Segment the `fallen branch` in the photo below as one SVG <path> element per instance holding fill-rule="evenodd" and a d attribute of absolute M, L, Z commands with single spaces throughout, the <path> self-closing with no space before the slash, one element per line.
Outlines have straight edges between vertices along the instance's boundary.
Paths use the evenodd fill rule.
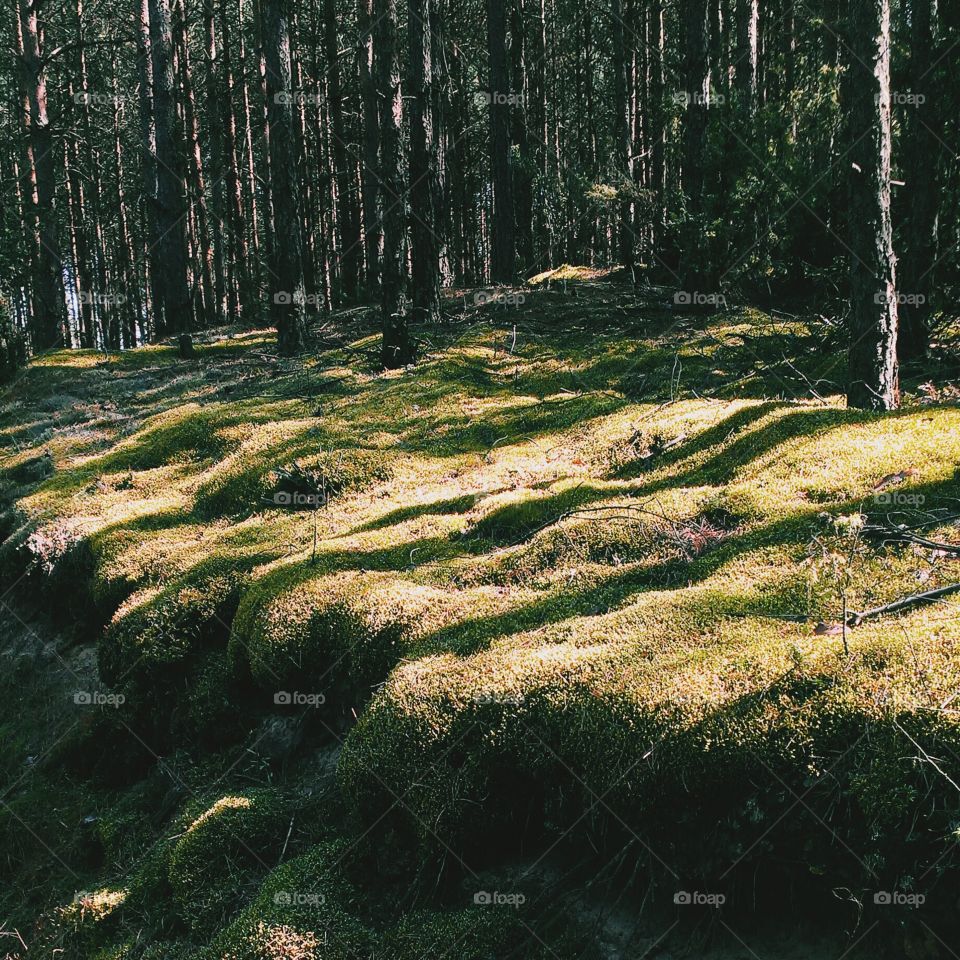
<path fill-rule="evenodd" d="M 846 620 L 847 626 L 852 627 L 860 625 L 864 620 L 900 610 L 922 603 L 933 601 L 960 591 L 960 583 L 955 583 L 926 592 L 912 595 L 882 606 L 859 612 L 853 611 L 848 614 Z"/>
<path fill-rule="evenodd" d="M 875 531 L 883 534 L 883 543 L 912 543 L 933 550 L 960 556 L 960 545 L 934 541 L 916 534 L 906 527 L 896 527 L 883 526 L 873 529 L 869 532 Z"/>

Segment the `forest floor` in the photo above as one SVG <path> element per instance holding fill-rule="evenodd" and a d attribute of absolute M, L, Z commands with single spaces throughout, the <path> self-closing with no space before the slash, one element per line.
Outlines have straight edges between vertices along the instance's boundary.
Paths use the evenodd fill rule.
<path fill-rule="evenodd" d="M 923 384 L 906 374 L 904 409 L 885 416 L 844 409 L 841 334 L 826 321 L 737 307 L 704 317 L 678 311 L 668 290 L 635 289 L 572 269 L 496 297 L 469 290 L 447 300 L 448 322 L 423 331 L 417 367 L 379 373 L 373 310 L 343 310 L 316 324 L 307 358 L 279 359 L 272 332 L 224 328 L 200 337 L 193 361 L 162 345 L 121 354 L 69 351 L 39 357 L 0 400 L 0 657 L 0 947 L 14 957 L 185 960 L 304 960 L 308 958 L 723 957 L 955 956 L 960 811 L 960 592 L 960 435 L 955 368 L 928 365 Z M 857 614 L 943 587 L 942 597 L 861 618 Z"/>

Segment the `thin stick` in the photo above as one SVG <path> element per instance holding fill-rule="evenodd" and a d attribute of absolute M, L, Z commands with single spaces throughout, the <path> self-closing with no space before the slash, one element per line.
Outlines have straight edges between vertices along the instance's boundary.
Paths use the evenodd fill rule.
<path fill-rule="evenodd" d="M 857 626 L 866 619 L 878 616 L 886 613 L 893 612 L 918 604 L 935 600 L 960 591 L 960 583 L 955 583 L 926 592 L 909 596 L 900 600 L 878 607 L 859 612 L 853 611 L 844 619 L 852 627 Z"/>

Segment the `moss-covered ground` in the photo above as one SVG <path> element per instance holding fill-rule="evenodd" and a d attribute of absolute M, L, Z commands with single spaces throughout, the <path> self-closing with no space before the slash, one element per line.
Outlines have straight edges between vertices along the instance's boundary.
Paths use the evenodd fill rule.
<path fill-rule="evenodd" d="M 960 777 L 960 594 L 842 626 L 845 616 L 960 581 L 960 533 L 960 410 L 947 391 L 906 379 L 904 409 L 882 416 L 844 409 L 840 341 L 827 325 L 740 308 L 710 317 L 677 314 L 664 294 L 565 269 L 505 301 L 451 298 L 449 323 L 422 331 L 422 360 L 413 370 L 379 373 L 370 315 L 349 310 L 322 324 L 307 358 L 279 360 L 269 332 L 214 330 L 188 362 L 164 346 L 111 355 L 77 351 L 38 358 L 0 404 L 0 523 L 5 662 L 0 720 L 0 948 L 17 958 L 38 955 L 119 960 L 640 956 L 683 935 L 699 945 L 743 941 L 764 917 L 784 925 L 815 916 L 852 951 L 882 946 L 932 958 L 956 937 Z M 890 543 L 875 527 L 903 523 L 935 545 Z M 640 924 L 619 947 L 607 943 L 625 914 Z M 310 483 L 296 493 L 282 473 L 297 465 Z M 597 920 L 594 903 L 616 904 L 617 922 Z"/>

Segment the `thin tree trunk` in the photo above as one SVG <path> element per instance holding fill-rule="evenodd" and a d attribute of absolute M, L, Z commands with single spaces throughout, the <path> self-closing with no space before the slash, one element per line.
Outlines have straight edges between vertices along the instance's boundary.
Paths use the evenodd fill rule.
<path fill-rule="evenodd" d="M 296 170 L 296 136 L 293 100 L 290 36 L 290 17 L 287 0 L 261 0 L 260 7 L 267 104 L 274 237 L 270 241 L 270 290 L 271 320 L 277 331 L 279 351 L 288 356 L 303 349 L 306 341 L 305 292 L 302 256 L 302 244 L 299 202 L 299 185 Z"/>
<path fill-rule="evenodd" d="M 138 9 L 140 29 L 138 35 L 137 61 L 139 85 L 140 136 L 142 151 L 141 162 L 144 228 L 143 232 L 143 267 L 147 300 L 151 308 L 146 317 L 148 328 L 144 333 L 149 337 L 161 337 L 167 334 L 161 303 L 160 279 L 153 263 L 153 254 L 159 241 L 156 201 L 157 188 L 156 135 L 154 115 L 149 0 L 139 0 Z"/>
<path fill-rule="evenodd" d="M 382 228 L 378 213 L 379 197 L 378 168 L 379 112 L 373 69 L 372 0 L 358 0 L 358 32 L 359 40 L 358 63 L 362 121 L 362 145 L 363 157 L 361 183 L 365 270 L 366 285 L 372 289 L 379 281 L 383 243 Z"/>
<path fill-rule="evenodd" d="M 631 157 L 631 113 L 628 95 L 628 63 L 624 38 L 623 12 L 620 0 L 611 0 L 613 99 L 614 121 L 613 125 L 614 163 L 620 191 L 632 191 L 633 181 L 633 169 Z M 620 263 L 632 273 L 634 265 L 631 203 L 629 199 L 622 199 L 619 205 L 617 255 Z"/>
<path fill-rule="evenodd" d="M 904 139 L 904 178 L 906 182 L 906 222 L 903 230 L 905 247 L 899 270 L 899 287 L 900 291 L 898 351 L 901 362 L 923 357 L 929 345 L 930 300 L 934 285 L 937 256 L 939 190 L 937 182 L 938 159 L 944 136 L 939 118 L 940 101 L 939 92 L 934 89 L 934 74 L 930 64 L 936 62 L 934 51 L 935 0 L 913 0 L 911 7 L 912 31 L 910 61 L 910 91 L 916 101 L 907 108 L 910 112 Z"/>
<path fill-rule="evenodd" d="M 211 237 L 207 205 L 205 176 L 200 141 L 200 132 L 192 81 L 189 48 L 187 41 L 184 0 L 175 0 L 177 25 L 175 39 L 179 72 L 179 83 L 187 142 L 187 168 L 189 175 L 187 181 L 187 195 L 196 229 L 196 268 L 198 273 L 203 307 L 196 310 L 196 315 L 206 322 L 222 318 L 222 310 L 215 294 L 214 277 L 214 243 Z"/>
<path fill-rule="evenodd" d="M 236 104 L 236 85 L 228 6 L 224 0 L 220 6 L 220 22 L 223 57 L 223 77 L 226 93 L 226 122 L 224 128 L 224 145 L 227 166 L 226 179 L 227 207 L 229 218 L 229 265 L 230 281 L 227 286 L 228 304 L 228 317 L 238 319 L 246 314 L 253 293 L 251 277 L 258 268 L 249 261 L 247 233 L 245 228 L 243 184 L 239 156 Z M 256 207 L 254 198 L 251 210 L 251 232 L 256 236 Z M 244 117 L 249 131 L 249 112 Z M 242 95 L 246 105 L 246 84 Z"/>
<path fill-rule="evenodd" d="M 42 0 L 20 0 L 19 14 L 22 43 L 20 54 L 20 63 L 29 112 L 29 136 L 33 169 L 31 174 L 35 188 L 35 215 L 39 240 L 39 254 L 34 265 L 33 290 L 33 313 L 31 331 L 34 351 L 39 351 L 69 344 L 66 326 L 66 309 L 56 196 L 56 178 L 52 132 L 47 109 L 47 93 L 45 63 L 41 46 L 40 12 Z"/>
<path fill-rule="evenodd" d="M 326 67 L 328 101 L 331 105 L 332 151 L 335 170 L 338 207 L 337 225 L 339 234 L 340 260 L 340 277 L 344 294 L 349 300 L 356 297 L 363 250 L 361 243 L 357 199 L 353 189 L 353 180 L 347 147 L 338 50 L 336 0 L 324 0 L 323 13 L 323 37 Z"/>
<path fill-rule="evenodd" d="M 709 95 L 709 14 L 707 0 L 688 0 L 685 6 L 685 56 L 686 106 L 683 130 L 683 182 L 686 210 L 681 278 L 685 291 L 691 298 L 705 290 L 710 285 L 706 233 L 703 218 L 704 171 Z"/>
<path fill-rule="evenodd" d="M 183 148 L 174 95 L 174 73 L 173 48 L 169 0 L 149 0 L 151 61 L 157 169 L 156 214 L 159 238 L 152 252 L 158 298 L 154 305 L 163 318 L 161 329 L 178 332 L 181 357 L 192 356 L 192 300 L 188 276 L 187 247 L 187 211 L 182 180 Z"/>
<path fill-rule="evenodd" d="M 410 172 L 411 284 L 413 315 L 417 321 L 436 322 L 440 316 L 440 280 L 437 212 L 435 206 L 439 193 L 437 150 L 433 117 L 433 81 L 431 0 L 408 0 L 408 35 L 409 69 L 407 99 L 409 110 L 410 148 Z"/>
<path fill-rule="evenodd" d="M 496 282 L 510 283 L 515 279 L 514 209 L 510 157 L 510 97 L 506 41 L 506 20 L 504 0 L 487 0 L 487 31 L 489 66 L 489 104 L 491 171 L 493 198 L 493 220 L 491 264 L 491 277 Z"/>
<path fill-rule="evenodd" d="M 759 5 L 757 0 L 737 0 L 735 84 L 741 106 L 746 115 L 753 116 L 756 104 L 758 73 Z"/>
<path fill-rule="evenodd" d="M 898 317 L 890 205 L 891 133 L 890 45 L 890 0 L 849 0 L 848 39 L 849 58 L 845 80 L 845 106 L 848 119 L 849 167 L 849 242 L 851 257 L 850 296 L 850 344 L 847 400 L 850 407 L 887 411 L 900 405 L 896 346 Z"/>
<path fill-rule="evenodd" d="M 213 5 L 212 0 L 204 8 L 205 64 L 205 89 L 210 108 L 207 112 L 207 120 L 209 143 L 209 173 L 211 184 L 211 201 L 210 216 L 215 240 L 212 253 L 213 259 L 212 265 L 214 292 L 214 315 L 218 320 L 232 317 L 227 307 L 225 253 L 226 239 L 229 235 L 224 193 L 226 174 L 224 159 L 224 116 L 219 108 L 222 88 L 218 74 L 220 67 Z M 232 112 L 232 105 L 227 111 L 228 115 Z"/>
<path fill-rule="evenodd" d="M 408 329 L 407 278 L 407 261 L 405 239 L 406 224 L 401 149 L 402 100 L 398 57 L 397 12 L 395 0 L 377 0 L 374 9 L 375 24 L 375 67 L 377 91 L 380 105 L 380 142 L 379 165 L 383 202 L 382 319 L 383 334 L 381 358 L 384 367 L 392 370 L 406 365 L 414 361 L 414 346 Z"/>
<path fill-rule="evenodd" d="M 510 54 L 511 88 L 514 99 L 511 112 L 512 142 L 517 145 L 518 161 L 512 170 L 515 217 L 516 253 L 519 267 L 527 275 L 532 268 L 534 262 L 533 247 L 533 159 L 527 125 L 529 97 L 527 67 L 529 56 L 526 33 L 524 4 L 529 4 L 532 0 L 512 0 L 510 19 Z"/>

